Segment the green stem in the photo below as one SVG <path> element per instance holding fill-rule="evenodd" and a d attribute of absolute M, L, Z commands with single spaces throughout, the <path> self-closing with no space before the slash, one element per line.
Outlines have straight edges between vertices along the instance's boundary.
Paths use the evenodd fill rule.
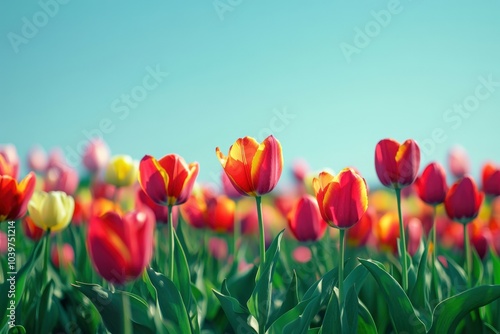
<path fill-rule="evenodd" d="M 396 193 L 397 203 L 399 220 L 400 234 L 400 258 L 402 269 L 402 288 L 406 293 L 408 289 L 408 284 L 407 257 L 406 242 L 404 226 L 401 207 L 401 191 L 400 187 L 395 189 Z"/>
<path fill-rule="evenodd" d="M 124 334 L 131 334 L 133 333 L 131 323 L 131 315 L 130 302 L 129 297 L 125 290 L 121 292 L 122 296 L 123 316 L 123 322 L 124 320 L 123 326 L 124 330 Z"/>
<path fill-rule="evenodd" d="M 46 230 L 44 243 L 44 263 L 42 275 L 42 279 L 44 283 L 44 287 L 48 281 L 48 273 L 49 259 L 50 247 L 49 249 L 50 239 L 50 228 Z"/>
<path fill-rule="evenodd" d="M 470 244 L 469 235 L 468 231 L 467 224 L 463 224 L 464 236 L 464 242 L 465 256 L 464 267 L 466 267 L 467 279 L 468 285 L 470 286 L 472 282 L 471 271 L 472 273 L 472 260 Z"/>
<path fill-rule="evenodd" d="M 233 248 L 232 252 L 234 264 L 235 263 L 237 262 L 238 244 L 238 241 L 240 237 L 241 231 L 240 232 L 241 227 L 239 219 L 236 218 L 234 222 L 233 229 Z"/>
<path fill-rule="evenodd" d="M 339 279 L 339 309 L 342 315 L 343 306 L 344 302 L 343 292 L 344 270 L 344 248 L 345 230 L 340 228 L 339 233 L 340 231 L 339 240 L 339 268 L 338 272 L 339 276 L 338 281 Z"/>
<path fill-rule="evenodd" d="M 255 197 L 256 201 L 257 210 L 259 226 L 260 246 L 260 265 L 259 275 L 261 274 L 264 269 L 265 257 L 265 234 L 264 225 L 262 217 L 262 208 L 261 199 L 260 195 Z"/>
<path fill-rule="evenodd" d="M 433 246 L 432 252 L 431 275 L 432 280 L 435 293 L 435 297 L 439 300 L 441 300 L 441 295 L 439 287 L 439 278 L 436 270 L 437 252 L 438 249 L 436 241 L 436 221 L 437 213 L 436 206 L 433 206 L 433 222 L 431 232 L 431 242 Z"/>
<path fill-rule="evenodd" d="M 168 205 L 168 224 L 170 240 L 170 245 L 169 243 L 170 249 L 170 266 L 169 277 L 173 282 L 174 278 L 174 265 L 175 259 L 174 254 L 175 242 L 174 235 L 173 214 L 172 210 L 173 206 L 172 205 Z"/>

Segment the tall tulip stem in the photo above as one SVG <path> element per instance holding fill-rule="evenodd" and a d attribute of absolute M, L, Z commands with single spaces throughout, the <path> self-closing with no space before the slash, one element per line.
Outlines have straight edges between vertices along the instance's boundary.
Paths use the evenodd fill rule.
<path fill-rule="evenodd" d="M 401 191 L 400 187 L 395 189 L 396 194 L 398 211 L 399 220 L 400 234 L 400 258 L 402 269 L 402 288 L 406 293 L 408 289 L 408 272 L 406 243 L 404 224 L 402 215 L 401 204 Z"/>
<path fill-rule="evenodd" d="M 472 279 L 471 275 L 472 269 L 472 257 L 470 243 L 469 235 L 468 231 L 467 224 L 463 224 L 464 242 L 465 257 L 464 266 L 466 267 L 467 279 L 468 284 L 471 285 L 471 281 Z"/>
<path fill-rule="evenodd" d="M 49 248 L 50 240 L 50 228 L 46 230 L 44 241 L 44 264 L 42 274 L 43 277 L 42 280 L 44 282 L 44 286 L 48 281 L 48 272 L 49 258 L 50 246 Z"/>
<path fill-rule="evenodd" d="M 123 324 L 124 334 L 131 334 L 133 333 L 131 323 L 131 315 L 130 302 L 129 297 L 126 291 L 122 291 L 122 296 L 123 316 Z"/>
<path fill-rule="evenodd" d="M 262 216 L 262 210 L 261 197 L 256 195 L 255 200 L 256 198 L 256 203 L 258 218 L 259 226 L 260 248 L 260 271 L 259 269 L 260 274 L 258 275 L 261 275 L 263 270 L 264 270 L 265 257 L 265 235 L 264 224 Z"/>
<path fill-rule="evenodd" d="M 240 237 L 241 231 L 240 232 L 241 228 L 240 220 L 236 218 L 235 218 L 233 226 L 233 260 L 236 264 L 237 263 L 238 245 L 238 241 Z"/>
<path fill-rule="evenodd" d="M 344 250 L 345 230 L 340 228 L 339 233 L 340 231 L 339 238 L 339 266 L 338 270 L 339 280 L 339 308 L 340 312 L 342 312 L 344 300 L 343 296 L 343 292 L 344 270 Z"/>
<path fill-rule="evenodd" d="M 169 277 L 173 282 L 174 278 L 174 264 L 175 260 L 174 253 L 175 244 L 174 233 L 173 216 L 173 212 L 172 211 L 173 207 L 172 205 L 168 205 L 168 224 L 170 240 L 169 247 L 170 245 L 170 266 Z"/>

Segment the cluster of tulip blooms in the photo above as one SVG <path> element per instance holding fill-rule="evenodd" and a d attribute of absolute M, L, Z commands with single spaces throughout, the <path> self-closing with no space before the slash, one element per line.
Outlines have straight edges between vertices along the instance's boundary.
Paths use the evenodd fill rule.
<path fill-rule="evenodd" d="M 0 280 L 0 325 L 3 331 L 13 328 L 31 333 L 66 332 L 162 333 L 367 333 L 390 332 L 427 333 L 483 331 L 499 332 L 500 325 L 500 168 L 491 163 L 484 164 L 480 189 L 468 173 L 469 163 L 465 152 L 457 149 L 450 153 L 450 177 L 440 163 L 432 162 L 420 173 L 420 151 L 416 141 L 408 140 L 401 144 L 392 139 L 383 139 L 375 146 L 375 169 L 383 188 L 369 190 L 365 180 L 355 168 L 345 168 L 337 174 L 328 172 L 310 173 L 304 161 L 293 165 L 294 184 L 280 194 L 272 194 L 281 176 L 284 164 L 281 143 L 270 135 L 261 143 L 250 137 L 238 138 L 226 155 L 216 148 L 216 155 L 222 166 L 221 191 L 196 183 L 200 165 L 195 162 L 188 164 L 178 154 L 169 154 L 159 159 L 145 154 L 139 163 L 125 155 L 111 157 L 106 144 L 100 140 L 90 141 L 81 159 L 89 175 L 80 179 L 77 171 L 68 165 L 58 150 L 47 156 L 41 148 L 34 148 L 28 156 L 29 174 L 19 181 L 19 160 L 14 145 L 0 146 L 0 222 L 16 221 L 15 247 L 7 239 L 5 224 L 0 225 L 0 254 L 15 248 L 16 268 L 11 270 L 2 254 Z M 9 277 L 14 272 L 16 296 L 8 300 Z M 6 311 L 11 304 L 15 306 L 15 312 Z M 452 177 L 454 183 L 449 187 L 447 179 Z"/>

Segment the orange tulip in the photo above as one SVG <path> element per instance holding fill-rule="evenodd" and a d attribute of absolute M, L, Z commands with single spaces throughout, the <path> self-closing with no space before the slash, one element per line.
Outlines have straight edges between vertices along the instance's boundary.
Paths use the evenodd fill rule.
<path fill-rule="evenodd" d="M 229 153 L 227 157 L 220 151 L 219 147 L 216 148 L 216 154 L 223 168 L 236 190 L 244 195 L 251 196 L 259 196 L 271 192 L 278 182 L 282 172 L 283 164 L 283 158 L 281 145 L 278 140 L 271 135 L 260 144 L 252 137 L 239 138 L 229 149 Z"/>
<path fill-rule="evenodd" d="M 484 165 L 482 172 L 482 184 L 483 190 L 487 195 L 494 196 L 500 196 L 500 168 L 496 168 L 492 163 L 488 163 Z"/>
<path fill-rule="evenodd" d="M 398 214 L 390 212 L 383 215 L 375 226 L 375 235 L 377 239 L 379 249 L 392 252 L 393 254 L 397 254 L 397 240 L 400 236 L 399 227 L 399 223 Z"/>
<path fill-rule="evenodd" d="M 364 179 L 352 169 L 346 167 L 338 175 L 334 176 L 326 172 L 320 173 L 318 178 L 314 178 L 313 185 L 320 211 L 324 220 L 329 223 L 332 227 L 343 229 L 351 227 L 359 221 L 366 211 L 368 206 L 368 200 L 366 183 Z"/>
<path fill-rule="evenodd" d="M 6 175 L 0 175 L 0 222 L 7 220 L 15 220 L 24 216 L 27 210 L 28 203 L 33 194 L 35 186 L 36 178 L 34 173 L 30 172 L 22 181 L 18 183 L 17 180 L 10 176 Z"/>
<path fill-rule="evenodd" d="M 169 206 L 178 205 L 186 202 L 192 190 L 199 171 L 199 165 L 195 162 L 187 165 L 183 158 L 175 154 L 169 154 L 158 160 L 153 157 L 148 155 L 144 156 L 140 163 L 139 170 L 139 183 L 144 191 L 153 201 L 159 205 L 164 205 Z"/>
<path fill-rule="evenodd" d="M 236 206 L 235 202 L 225 195 L 221 195 L 210 199 L 207 203 L 207 221 L 210 228 L 215 231 L 220 232 L 232 232 L 234 227 L 235 211 Z"/>
<path fill-rule="evenodd" d="M 445 200 L 445 207 L 448 217 L 453 220 L 465 224 L 471 222 L 477 216 L 484 197 L 484 194 L 479 191 L 475 182 L 470 176 L 465 176 L 465 177 L 456 182 L 448 191 Z"/>
<path fill-rule="evenodd" d="M 411 184 L 414 182 L 418 172 L 420 163 L 420 150 L 417 143 L 413 140 L 410 139 L 401 144 L 392 139 L 383 139 L 376 145 L 375 156 L 375 165 L 377 174 L 379 179 L 384 186 L 397 189 L 402 188 Z"/>

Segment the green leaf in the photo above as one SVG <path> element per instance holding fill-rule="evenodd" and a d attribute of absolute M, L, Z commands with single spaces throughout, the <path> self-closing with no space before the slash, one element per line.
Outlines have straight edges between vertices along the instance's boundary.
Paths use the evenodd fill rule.
<path fill-rule="evenodd" d="M 213 291 L 220 303 L 223 310 L 236 333 L 251 333 L 258 334 L 247 322 L 248 317 L 250 316 L 250 312 L 244 307 L 239 303 L 237 299 L 228 295 L 223 294 L 213 289 Z M 223 286 L 225 286 L 225 282 L 223 282 Z"/>
<path fill-rule="evenodd" d="M 152 269 L 148 267 L 147 273 L 150 280 L 156 291 L 157 297 L 157 307 L 160 309 L 163 321 L 165 322 L 170 326 L 175 328 L 181 332 L 179 333 L 191 333 L 192 331 L 187 310 L 180 293 L 174 283 L 164 275 L 156 272 Z"/>
<path fill-rule="evenodd" d="M 154 333 L 156 332 L 152 318 L 149 312 L 149 308 L 146 302 L 140 297 L 134 294 L 129 293 L 125 291 L 115 291 L 114 293 L 96 284 L 89 284 L 78 282 L 72 285 L 90 299 L 100 314 L 105 325 L 108 330 L 113 333 L 122 333 L 124 320 L 123 317 L 123 294 L 127 295 L 129 299 L 131 310 L 131 319 L 134 332 L 149 333 Z"/>
<path fill-rule="evenodd" d="M 427 246 L 421 256 L 418 268 L 417 279 L 409 295 L 411 301 L 414 307 L 420 318 L 426 326 L 426 328 L 430 328 L 432 320 L 432 311 L 429 304 L 429 290 L 426 281 L 427 258 L 428 252 L 428 248 Z"/>
<path fill-rule="evenodd" d="M 377 334 L 377 328 L 372 316 L 366 306 L 360 301 L 359 300 L 358 309 L 358 325 L 357 332 L 360 334 Z"/>
<path fill-rule="evenodd" d="M 340 316 L 339 301 L 337 297 L 338 289 L 336 289 L 332 294 L 326 310 L 321 328 L 319 332 L 320 334 L 337 333 L 341 333 L 341 323 Z"/>
<path fill-rule="evenodd" d="M 350 288 L 346 295 L 345 303 L 344 308 L 342 314 L 342 334 L 356 334 L 358 325 L 358 299 L 355 284 L 353 284 Z"/>
<path fill-rule="evenodd" d="M 472 257 L 472 263 L 473 263 L 471 276 L 472 274 L 471 282 L 472 280 L 472 286 L 476 286 L 481 285 L 481 284 L 483 277 L 483 265 L 482 261 L 474 247 L 471 247 Z"/>
<path fill-rule="evenodd" d="M 9 334 L 26 334 L 26 331 L 24 327 L 20 325 L 16 325 L 18 326 L 11 327 L 8 331 Z"/>
<path fill-rule="evenodd" d="M 275 238 L 266 253 L 266 260 L 264 264 L 260 266 L 257 275 L 258 279 L 251 296 L 247 303 L 248 308 L 250 312 L 257 320 L 261 327 L 264 327 L 267 323 L 271 305 L 272 287 L 272 277 L 275 269 L 275 265 L 279 258 L 280 243 L 284 232 L 282 230 Z"/>
<path fill-rule="evenodd" d="M 272 315 L 272 320 L 270 320 L 271 323 L 285 313 L 297 305 L 299 301 L 298 298 L 298 293 L 297 276 L 295 270 L 293 271 L 292 280 L 287 289 L 287 291 L 283 301 L 280 307 L 279 311 Z"/>
<path fill-rule="evenodd" d="M 175 232 L 174 234 L 175 242 L 174 258 L 175 258 L 173 281 L 179 292 L 182 297 L 184 304 L 188 309 L 191 301 L 191 279 L 189 267 L 183 248 Z"/>
<path fill-rule="evenodd" d="M 493 265 L 493 283 L 499 285 L 500 285 L 500 257 L 495 254 L 490 250 L 490 253 Z"/>
<path fill-rule="evenodd" d="M 257 266 L 253 266 L 252 268 L 242 273 L 239 273 L 227 279 L 226 284 L 231 296 L 237 299 L 242 305 L 246 305 L 248 301 L 252 294 L 252 292 L 255 287 L 255 280 L 258 268 Z"/>
<path fill-rule="evenodd" d="M 397 332 L 420 333 L 425 333 L 426 331 L 425 327 L 421 320 L 418 317 L 408 297 L 397 281 L 378 265 L 376 261 L 370 260 L 358 259 L 370 272 L 376 281 L 380 289 L 380 292 L 386 301 L 392 321 Z"/>
<path fill-rule="evenodd" d="M 42 297 L 38 300 L 37 307 L 36 320 L 38 330 L 42 333 L 51 333 L 58 320 L 58 311 L 57 307 L 53 302 L 52 296 L 54 289 L 54 281 L 50 280 L 45 287 L 42 293 Z"/>
<path fill-rule="evenodd" d="M 344 295 L 345 294 L 350 290 L 352 286 L 356 285 L 356 290 L 358 295 L 360 290 L 368 274 L 368 270 L 363 266 L 361 265 L 357 265 L 349 274 L 346 278 L 345 278 L 343 287 L 344 291 Z M 345 300 L 346 296 L 344 296 Z"/>
<path fill-rule="evenodd" d="M 446 258 L 448 266 L 444 268 L 450 278 L 452 290 L 459 292 L 462 292 L 466 290 L 467 286 L 466 274 L 463 268 L 454 261 L 449 257 Z"/>
<path fill-rule="evenodd" d="M 429 333 L 440 333 L 449 332 L 453 333 L 460 322 L 464 317 L 472 311 L 493 301 L 500 298 L 500 286 L 496 285 L 484 285 L 467 290 L 443 301 L 436 306 L 433 313 L 433 323 Z"/>
<path fill-rule="evenodd" d="M 3 326 L 7 321 L 6 313 L 10 303 L 12 299 L 9 297 L 11 288 L 11 282 L 15 282 L 15 303 L 17 306 L 23 294 L 26 284 L 27 280 L 31 273 L 33 269 L 34 265 L 42 252 L 43 247 L 42 246 L 44 242 L 42 241 L 37 243 L 32 252 L 30 256 L 26 262 L 17 272 L 18 273 L 5 278 L 6 279 L 0 286 L 0 296 L 2 296 L 0 299 L 0 326 L 4 327 Z M 11 270 L 7 270 L 8 273 Z"/>

